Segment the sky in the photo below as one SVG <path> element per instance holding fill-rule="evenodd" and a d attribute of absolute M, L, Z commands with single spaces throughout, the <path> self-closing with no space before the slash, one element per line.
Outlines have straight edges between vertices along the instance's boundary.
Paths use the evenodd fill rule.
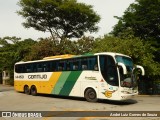
<path fill-rule="evenodd" d="M 21 9 L 20 8 L 17 4 L 17 2 L 20 0 L 0 0 L 0 37 L 2 38 L 6 36 L 14 36 L 19 37 L 23 39 L 26 39 L 31 38 L 35 40 L 42 37 L 49 37 L 50 35 L 49 33 L 39 32 L 36 30 L 35 30 L 32 28 L 27 29 L 22 26 L 22 23 L 26 20 L 20 16 L 15 12 Z M 113 17 L 116 16 L 121 17 L 124 13 L 124 11 L 128 8 L 130 4 L 134 2 L 136 0 L 77 0 L 78 2 L 82 2 L 88 4 L 88 5 L 92 5 L 95 12 L 100 15 L 101 19 L 99 23 L 97 24 L 99 28 L 99 31 L 96 33 L 91 33 L 93 34 L 86 33 L 86 35 L 88 35 L 96 37 L 102 37 L 103 35 L 108 33 L 112 31 L 114 25 L 117 24 L 118 20 L 115 18 Z"/>

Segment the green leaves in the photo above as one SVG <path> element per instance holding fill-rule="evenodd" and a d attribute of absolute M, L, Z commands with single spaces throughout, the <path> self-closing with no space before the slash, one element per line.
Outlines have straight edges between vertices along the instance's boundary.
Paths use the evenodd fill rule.
<path fill-rule="evenodd" d="M 34 60 L 43 59 L 45 57 L 57 55 L 70 54 L 75 54 L 75 55 L 79 54 L 83 54 L 91 51 L 92 50 L 94 41 L 93 38 L 86 37 L 82 37 L 82 38 L 76 41 L 72 41 L 67 39 L 62 39 L 64 40 L 59 41 L 55 39 L 54 40 L 51 38 L 42 39 L 38 42 L 32 46 L 31 50 L 24 58 L 24 60 Z"/>
<path fill-rule="evenodd" d="M 135 37 L 139 37 L 143 43 L 143 44 L 140 45 L 140 43 L 134 39 L 131 39 L 134 41 L 129 41 L 132 43 L 137 46 L 137 49 L 134 45 L 134 53 L 133 58 L 136 58 L 139 64 L 143 63 L 141 64 L 144 66 L 146 66 L 148 72 L 147 72 L 150 77 L 152 76 L 152 78 L 156 76 L 160 76 L 160 56 L 160 41 L 159 43 L 160 35 L 160 10 L 159 12 L 160 4 L 160 0 L 136 0 L 136 2 L 130 5 L 122 17 L 117 17 L 119 20 L 118 24 L 115 25 L 113 31 L 110 33 L 115 36 L 123 39 L 125 35 L 132 35 Z M 142 47 L 139 46 L 144 46 Z"/>
<path fill-rule="evenodd" d="M 95 25 L 99 22 L 100 18 L 99 15 L 98 15 L 93 11 L 92 6 L 84 4 L 85 3 L 79 3 L 75 0 L 20 0 L 18 4 L 22 8 L 20 11 L 16 12 L 27 20 L 23 23 L 24 27 L 28 28 L 32 27 L 37 30 L 45 32 L 50 32 L 53 40 L 55 36 L 61 39 L 68 38 L 73 38 L 73 37 L 77 38 L 81 37 L 84 33 L 85 32 L 94 32 L 98 30 L 98 27 Z"/>
<path fill-rule="evenodd" d="M 158 64 L 155 60 L 154 62 L 154 57 L 153 52 L 155 51 L 154 47 L 152 47 L 150 43 L 146 42 L 145 44 L 141 39 L 134 37 L 130 38 L 126 37 L 120 38 L 106 35 L 104 38 L 97 38 L 97 39 L 94 44 L 93 51 L 94 52 L 115 52 L 122 53 L 128 55 L 132 58 L 135 63 L 141 65 L 145 67 L 146 75 L 150 76 L 159 75 L 160 75 L 159 70 L 160 72 L 160 64 Z"/>
<path fill-rule="evenodd" d="M 7 68 L 9 70 L 13 71 L 14 66 L 15 62 L 21 61 L 24 57 L 25 56 L 30 52 L 30 49 L 33 44 L 36 44 L 34 43 L 36 42 L 31 39 L 27 39 L 23 41 L 21 41 L 21 38 L 13 37 L 3 37 L 5 38 L 0 38 L 0 43 L 1 47 L 0 48 L 0 70 L 4 70 L 2 69 Z"/>
<path fill-rule="evenodd" d="M 144 40 L 147 41 L 151 41 L 154 46 L 157 46 L 158 49 L 160 45 L 160 43 L 158 39 L 160 38 L 160 10 L 159 12 L 160 5 L 160 1 L 156 0 L 151 0 L 153 1 L 147 0 L 137 0 L 136 3 L 131 4 L 127 10 L 125 11 L 124 15 L 120 18 L 119 19 L 119 23 L 116 25 L 115 26 L 112 32 L 113 34 L 117 36 L 126 29 L 130 28 L 131 29 L 134 31 L 134 36 L 139 37 Z"/>

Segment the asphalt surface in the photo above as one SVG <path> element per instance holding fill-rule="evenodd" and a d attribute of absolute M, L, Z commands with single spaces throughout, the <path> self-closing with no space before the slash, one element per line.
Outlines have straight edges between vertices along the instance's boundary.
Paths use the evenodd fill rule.
<path fill-rule="evenodd" d="M 66 97 L 50 95 L 47 95 L 41 94 L 37 96 L 26 95 L 26 94 L 14 91 L 14 90 L 13 86 L 8 86 L 0 85 L 0 111 L 3 112 L 5 111 L 10 112 L 19 111 L 22 115 L 22 112 L 34 112 L 32 113 L 39 111 L 44 113 L 46 112 L 52 116 L 54 113 L 55 117 L 42 117 L 37 114 L 38 118 L 35 117 L 35 116 L 23 118 L 25 115 L 17 118 L 16 114 L 11 117 L 0 117 L 0 120 L 53 120 L 121 120 L 119 119 L 126 120 L 160 120 L 160 117 L 152 116 L 143 117 L 141 116 L 133 116 L 129 115 L 128 117 L 120 115 L 118 116 L 112 115 L 114 116 L 109 116 L 107 115 L 112 113 L 112 111 L 117 111 L 117 115 L 122 113 L 127 114 L 129 113 L 134 115 L 134 111 L 139 111 L 139 114 L 143 114 L 140 112 L 144 112 L 146 115 L 145 111 L 153 113 L 159 113 L 160 115 L 160 96 L 143 95 L 135 96 L 134 98 L 127 101 L 121 102 L 103 100 L 99 100 L 97 103 L 93 103 L 87 102 L 84 98 Z M 89 117 L 84 116 L 82 115 L 84 111 L 87 111 L 86 114 L 94 114 Z M 102 114 L 106 113 L 106 117 L 100 117 L 95 115 L 101 114 L 102 111 Z M 76 117 L 76 113 L 72 112 L 73 111 L 79 111 L 79 112 Z M 95 111 L 99 111 L 98 113 L 94 113 Z M 127 111 L 131 111 L 131 113 L 130 112 Z M 71 116 L 73 115 L 74 117 Z"/>

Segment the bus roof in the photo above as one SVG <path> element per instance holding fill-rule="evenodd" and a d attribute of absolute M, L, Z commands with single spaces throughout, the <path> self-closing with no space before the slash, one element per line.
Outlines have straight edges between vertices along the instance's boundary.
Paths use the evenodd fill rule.
<path fill-rule="evenodd" d="M 115 55 L 123 56 L 131 58 L 131 57 L 124 54 L 112 52 L 101 52 L 99 53 L 95 53 L 95 55 L 106 55 L 117 56 Z"/>
<path fill-rule="evenodd" d="M 53 59 L 58 58 L 64 59 L 65 58 L 70 58 L 76 55 L 68 54 L 63 55 L 51 56 L 43 58 L 43 60 Z"/>
<path fill-rule="evenodd" d="M 36 62 L 40 62 L 54 60 L 66 59 L 73 58 L 84 57 L 98 55 L 107 55 L 116 56 L 116 55 L 128 57 L 131 58 L 128 56 L 123 54 L 111 52 L 102 52 L 98 53 L 88 53 L 80 55 L 65 54 L 63 55 L 52 56 L 46 57 L 40 60 L 28 61 L 24 61 L 26 62 L 22 61 L 15 63 L 18 64 L 29 63 Z"/>

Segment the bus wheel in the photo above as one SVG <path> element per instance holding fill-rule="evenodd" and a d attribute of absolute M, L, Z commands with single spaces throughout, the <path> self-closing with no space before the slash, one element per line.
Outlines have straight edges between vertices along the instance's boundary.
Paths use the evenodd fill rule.
<path fill-rule="evenodd" d="M 31 86 L 31 95 L 36 96 L 37 95 L 37 91 L 36 86 L 32 85 L 34 86 Z"/>
<path fill-rule="evenodd" d="M 95 90 L 91 88 L 90 88 L 85 91 L 85 95 L 84 95 L 87 101 L 90 102 L 97 102 L 97 96 Z"/>
<path fill-rule="evenodd" d="M 26 85 L 24 87 L 24 93 L 29 95 L 30 93 L 29 87 L 30 86 Z"/>

